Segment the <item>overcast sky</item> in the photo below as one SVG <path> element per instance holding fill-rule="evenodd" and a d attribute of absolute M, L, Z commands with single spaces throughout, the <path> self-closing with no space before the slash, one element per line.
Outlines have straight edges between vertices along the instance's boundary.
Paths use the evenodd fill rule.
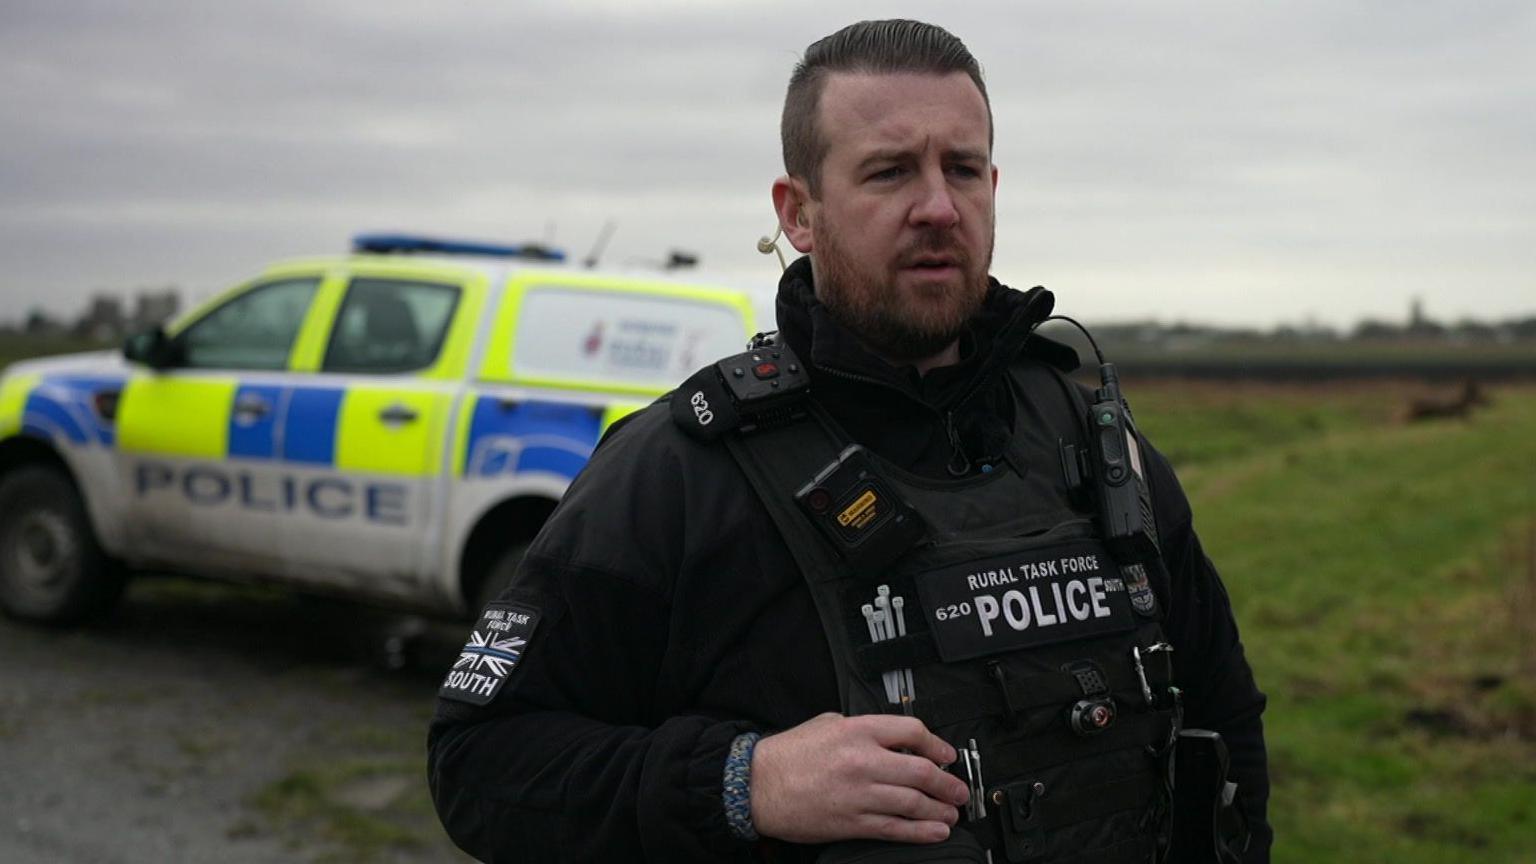
<path fill-rule="evenodd" d="M 581 258 L 609 219 L 617 224 L 604 264 L 642 266 L 680 247 L 703 257 L 700 274 L 770 297 L 779 266 L 753 247 L 773 223 L 768 187 L 780 170 L 777 124 L 787 74 L 806 44 L 859 17 L 925 17 L 954 31 L 982 61 L 993 100 L 1000 179 L 995 274 L 1017 288 L 1044 283 L 1058 293 L 1058 310 L 1095 320 L 1146 318 L 1244 324 L 1403 318 L 1414 295 L 1439 319 L 1536 314 L 1536 6 L 1528 2 L 1014 2 L 865 4 L 846 2 L 499 2 L 2 0 L 0 29 L 0 319 L 17 319 L 34 306 L 73 315 L 93 291 L 173 284 L 198 298 L 249 276 L 274 259 L 342 251 L 359 230 L 409 231 L 492 240 L 552 240 Z"/>

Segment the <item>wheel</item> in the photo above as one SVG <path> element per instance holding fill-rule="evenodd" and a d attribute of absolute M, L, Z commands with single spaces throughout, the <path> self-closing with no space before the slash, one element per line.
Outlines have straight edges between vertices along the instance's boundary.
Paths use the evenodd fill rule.
<path fill-rule="evenodd" d="M 69 624 L 103 615 L 119 601 L 125 583 L 122 571 L 100 550 L 79 494 L 71 480 L 60 470 L 46 466 L 24 466 L 0 478 L 0 610 L 18 619 L 51 624 Z"/>
<path fill-rule="evenodd" d="M 476 619 L 488 604 L 496 599 L 510 582 L 520 563 L 527 549 L 527 543 L 520 543 L 501 552 L 478 578 L 468 599 L 470 608 L 467 610 L 471 619 Z"/>

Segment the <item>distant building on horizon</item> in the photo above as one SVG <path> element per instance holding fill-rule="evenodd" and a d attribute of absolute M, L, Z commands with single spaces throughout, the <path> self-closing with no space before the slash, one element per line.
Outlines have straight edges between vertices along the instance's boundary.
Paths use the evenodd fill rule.
<path fill-rule="evenodd" d="M 131 328 L 133 332 L 145 330 L 155 326 L 162 325 L 178 314 L 181 306 L 179 293 L 172 286 L 164 289 L 142 291 L 137 294 L 135 300 L 135 310 L 131 320 Z"/>
<path fill-rule="evenodd" d="M 133 299 L 133 311 L 131 315 L 126 312 L 124 300 L 119 296 L 104 292 L 93 295 L 87 308 L 68 330 L 79 338 L 104 343 L 117 341 L 132 333 L 139 332 L 163 324 L 175 316 L 181 308 L 180 294 L 173 286 L 161 289 L 138 290 Z M 50 332 L 44 324 L 38 323 L 38 334 Z M 34 332 L 29 321 L 28 333 Z"/>
<path fill-rule="evenodd" d="M 85 313 L 78 319 L 73 328 L 74 335 L 87 339 L 104 342 L 121 338 L 125 330 L 127 322 L 121 298 L 105 293 L 94 294 Z"/>
<path fill-rule="evenodd" d="M 1422 297 L 1415 296 L 1411 299 L 1409 319 L 1405 331 L 1406 335 L 1412 337 L 1443 337 L 1447 329 L 1441 324 L 1430 319 L 1424 312 Z"/>

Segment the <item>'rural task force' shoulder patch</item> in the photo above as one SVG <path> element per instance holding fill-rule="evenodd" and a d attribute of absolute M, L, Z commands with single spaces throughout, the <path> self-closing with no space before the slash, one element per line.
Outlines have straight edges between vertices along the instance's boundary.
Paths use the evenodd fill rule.
<path fill-rule="evenodd" d="M 439 691 L 441 697 L 479 705 L 489 704 L 520 661 L 539 618 L 539 611 L 530 607 L 493 602 L 485 610 L 470 634 L 470 638 L 447 675 Z"/>

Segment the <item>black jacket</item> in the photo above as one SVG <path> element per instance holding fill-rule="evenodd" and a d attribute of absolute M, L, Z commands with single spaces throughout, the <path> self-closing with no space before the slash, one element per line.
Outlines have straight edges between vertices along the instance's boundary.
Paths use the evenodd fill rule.
<path fill-rule="evenodd" d="M 832 665 L 813 601 L 783 541 L 724 445 L 696 442 L 673 423 L 665 400 L 633 416 L 605 439 L 531 547 L 504 598 L 538 609 L 540 617 L 522 658 L 492 702 L 482 708 L 442 698 L 429 735 L 429 778 L 438 813 L 454 841 L 486 861 L 649 861 L 810 860 L 809 851 L 774 843 L 754 847 L 730 837 L 721 806 L 722 769 L 729 742 L 743 730 L 772 733 L 839 706 Z M 1007 439 L 1008 393 L 1001 376 L 1050 306 L 1049 294 L 1023 294 L 993 282 L 984 307 L 962 341 L 962 362 L 919 377 L 913 369 L 895 369 L 863 349 L 814 298 L 807 258 L 787 270 L 777 299 L 781 336 L 807 365 L 813 395 L 856 441 L 916 473 L 943 479 L 952 466 L 973 471 L 999 455 Z M 1268 861 L 1267 773 L 1260 717 L 1264 705 L 1241 648 L 1225 590 L 1192 529 L 1189 506 L 1167 462 L 1153 451 L 1148 459 L 1169 584 L 1155 583 L 1174 653 L 1176 682 L 1186 691 L 1186 725 L 1223 731 L 1256 828 L 1250 861 Z"/>

